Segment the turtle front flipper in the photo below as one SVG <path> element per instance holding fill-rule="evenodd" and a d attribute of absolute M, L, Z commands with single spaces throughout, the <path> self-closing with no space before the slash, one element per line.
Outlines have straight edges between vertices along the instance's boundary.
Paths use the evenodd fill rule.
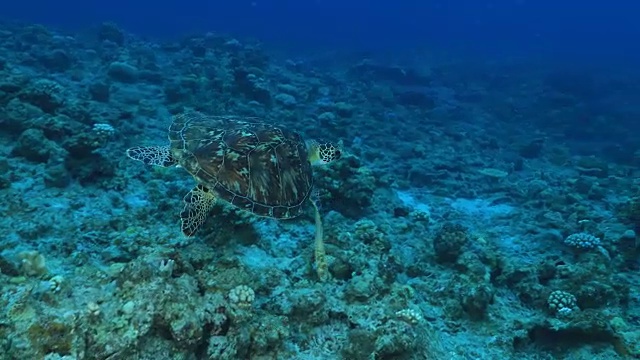
<path fill-rule="evenodd" d="M 201 185 L 198 185 L 183 197 L 183 201 L 185 205 L 180 214 L 181 222 L 181 230 L 185 236 L 190 237 L 194 235 L 199 228 L 203 225 L 216 201 L 216 198 L 213 192 Z"/>
<path fill-rule="evenodd" d="M 134 147 L 127 149 L 126 153 L 128 157 L 134 160 L 140 161 L 148 165 L 167 167 L 176 165 L 176 162 L 171 153 L 169 146 L 142 146 L 140 147 Z"/>
<path fill-rule="evenodd" d="M 317 201 L 312 200 L 311 202 L 314 208 L 315 228 L 314 258 L 315 262 L 315 267 L 317 275 L 320 281 L 324 282 L 328 280 L 330 276 L 327 260 L 323 237 L 323 225 Z"/>

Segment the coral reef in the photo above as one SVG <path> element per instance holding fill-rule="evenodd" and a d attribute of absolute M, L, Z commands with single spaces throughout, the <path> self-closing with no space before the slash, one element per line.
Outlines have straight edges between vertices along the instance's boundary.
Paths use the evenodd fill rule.
<path fill-rule="evenodd" d="M 628 92 L 640 94 L 637 77 L 611 80 L 604 74 L 565 73 L 533 64 L 510 67 L 442 60 L 421 68 L 337 54 L 329 66 L 293 55 L 288 60 L 265 45 L 212 33 L 164 42 L 147 41 L 108 22 L 95 28 L 90 39 L 33 25 L 0 24 L 0 227 L 0 360 L 237 359 L 347 359 L 351 360 L 496 359 L 581 359 L 624 359 L 640 357 L 640 253 L 637 233 L 640 223 L 637 159 L 627 156 L 638 152 L 637 133 L 624 128 L 625 116 L 638 117 L 637 107 L 620 112 L 615 92 L 600 89 L 624 83 Z M 261 218 L 219 201 L 197 236 L 185 239 L 179 231 L 183 197 L 195 183 L 181 168 L 142 167 L 126 160 L 125 149 L 142 144 L 165 145 L 171 116 L 187 109 L 208 113 L 256 117 L 298 131 L 305 140 L 339 142 L 343 156 L 337 163 L 313 168 L 317 199 L 299 219 L 283 221 Z M 598 98 L 602 119 L 583 120 L 586 103 Z M 581 136 L 602 134 L 602 142 L 585 141 Z"/>

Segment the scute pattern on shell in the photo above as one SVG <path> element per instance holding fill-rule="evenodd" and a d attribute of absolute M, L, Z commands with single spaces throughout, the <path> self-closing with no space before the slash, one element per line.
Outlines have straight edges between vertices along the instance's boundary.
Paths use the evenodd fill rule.
<path fill-rule="evenodd" d="M 216 192 L 219 197 L 238 207 L 262 216 L 278 218 L 292 218 L 300 215 L 303 211 L 303 205 L 310 195 L 313 184 L 311 165 L 309 161 L 306 145 L 298 133 L 269 124 L 260 122 L 256 119 L 230 116 L 210 116 L 195 112 L 175 116 L 169 131 L 172 154 L 181 166 L 194 176 L 197 182 Z"/>

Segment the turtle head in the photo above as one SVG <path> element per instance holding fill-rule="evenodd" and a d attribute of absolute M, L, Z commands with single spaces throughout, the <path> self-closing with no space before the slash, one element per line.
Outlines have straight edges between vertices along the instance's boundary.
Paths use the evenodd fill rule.
<path fill-rule="evenodd" d="M 309 153 L 309 160 L 312 165 L 324 165 L 332 162 L 341 158 L 342 152 L 341 147 L 335 144 L 329 143 L 321 143 L 316 141 L 312 141 L 308 143 Z"/>

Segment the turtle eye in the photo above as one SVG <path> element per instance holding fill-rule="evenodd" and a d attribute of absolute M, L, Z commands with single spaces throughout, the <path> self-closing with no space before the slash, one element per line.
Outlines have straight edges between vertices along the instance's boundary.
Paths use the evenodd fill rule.
<path fill-rule="evenodd" d="M 341 158 L 341 151 L 337 149 L 334 151 L 333 158 L 335 160 L 337 160 Z"/>

